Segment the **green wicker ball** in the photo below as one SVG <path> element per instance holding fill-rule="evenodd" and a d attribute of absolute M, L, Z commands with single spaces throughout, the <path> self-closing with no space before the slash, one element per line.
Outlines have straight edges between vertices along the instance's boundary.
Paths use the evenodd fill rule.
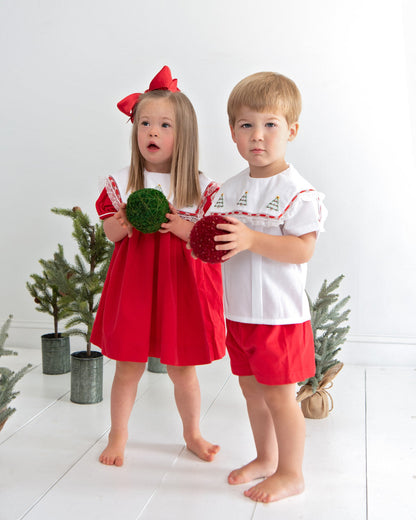
<path fill-rule="evenodd" d="M 127 218 L 132 225 L 138 230 L 143 233 L 152 233 L 157 232 L 160 228 L 162 223 L 168 222 L 166 215 L 169 211 L 169 203 L 164 194 L 159 190 L 151 188 L 144 188 L 130 194 L 127 201 L 126 210 Z"/>

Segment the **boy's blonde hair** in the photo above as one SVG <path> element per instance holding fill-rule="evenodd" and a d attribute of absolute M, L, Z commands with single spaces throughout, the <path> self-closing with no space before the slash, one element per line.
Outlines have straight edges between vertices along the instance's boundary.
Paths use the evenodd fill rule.
<path fill-rule="evenodd" d="M 274 111 L 278 111 L 284 115 L 289 126 L 298 121 L 300 115 L 302 102 L 299 90 L 294 82 L 285 76 L 274 72 L 259 72 L 246 77 L 237 84 L 232 91 L 229 97 L 227 110 L 229 118 L 230 125 L 234 127 L 238 111 L 244 106 L 258 112 Z"/>
<path fill-rule="evenodd" d="M 144 159 L 140 152 L 137 140 L 140 110 L 140 106 L 147 100 L 167 98 L 173 107 L 175 120 L 174 125 L 174 146 L 171 167 L 171 183 L 170 190 L 173 195 L 175 206 L 179 208 L 199 203 L 201 196 L 198 165 L 199 161 L 197 118 L 193 107 L 186 95 L 181 92 L 172 92 L 168 90 L 154 90 L 140 95 L 139 100 L 133 110 L 132 148 L 130 170 L 127 191 L 134 191 L 144 188 Z"/>

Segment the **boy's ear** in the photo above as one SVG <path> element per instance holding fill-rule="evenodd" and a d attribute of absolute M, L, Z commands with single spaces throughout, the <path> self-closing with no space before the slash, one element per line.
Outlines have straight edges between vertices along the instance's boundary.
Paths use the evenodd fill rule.
<path fill-rule="evenodd" d="M 288 141 L 293 141 L 297 135 L 299 128 L 299 122 L 296 122 L 292 124 L 289 129 L 289 136 Z"/>
<path fill-rule="evenodd" d="M 231 135 L 234 142 L 236 142 L 235 132 L 234 129 L 233 125 L 230 124 Z"/>

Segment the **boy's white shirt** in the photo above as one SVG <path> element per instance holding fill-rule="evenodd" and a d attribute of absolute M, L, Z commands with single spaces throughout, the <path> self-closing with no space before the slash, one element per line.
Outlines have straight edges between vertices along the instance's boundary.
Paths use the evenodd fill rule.
<path fill-rule="evenodd" d="M 296 170 L 293 166 L 289 165 L 288 169 L 274 176 L 265 178 L 251 178 L 247 169 L 222 184 L 208 213 L 233 216 L 254 230 L 277 236 L 288 235 L 300 236 L 310 232 L 319 232 L 324 230 L 323 226 L 327 213 L 323 203 L 324 195 L 316 191 Z M 278 262 L 246 250 L 236 255 L 222 264 L 225 313 L 228 319 L 239 322 L 274 325 L 302 323 L 310 319 L 310 311 L 305 289 L 307 270 L 307 264 L 294 264 Z"/>

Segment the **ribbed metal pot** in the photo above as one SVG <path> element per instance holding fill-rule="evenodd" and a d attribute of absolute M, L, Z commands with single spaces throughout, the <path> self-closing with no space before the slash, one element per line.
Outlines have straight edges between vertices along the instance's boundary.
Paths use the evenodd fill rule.
<path fill-rule="evenodd" d="M 161 363 L 159 358 L 151 357 L 148 358 L 148 363 L 147 367 L 148 371 L 156 373 L 167 373 L 167 367 L 166 365 Z"/>
<path fill-rule="evenodd" d="M 85 351 L 71 353 L 71 394 L 70 398 L 72 402 L 79 404 L 93 404 L 103 401 L 103 356 L 101 352 L 95 351 L 91 351 L 91 357 L 87 356 Z"/>
<path fill-rule="evenodd" d="M 57 337 L 52 333 L 48 334 L 41 335 L 42 357 L 42 369 L 44 374 L 52 375 L 63 374 L 69 372 L 71 368 L 70 355 L 70 340 L 69 336 L 62 336 L 61 334 Z"/>

